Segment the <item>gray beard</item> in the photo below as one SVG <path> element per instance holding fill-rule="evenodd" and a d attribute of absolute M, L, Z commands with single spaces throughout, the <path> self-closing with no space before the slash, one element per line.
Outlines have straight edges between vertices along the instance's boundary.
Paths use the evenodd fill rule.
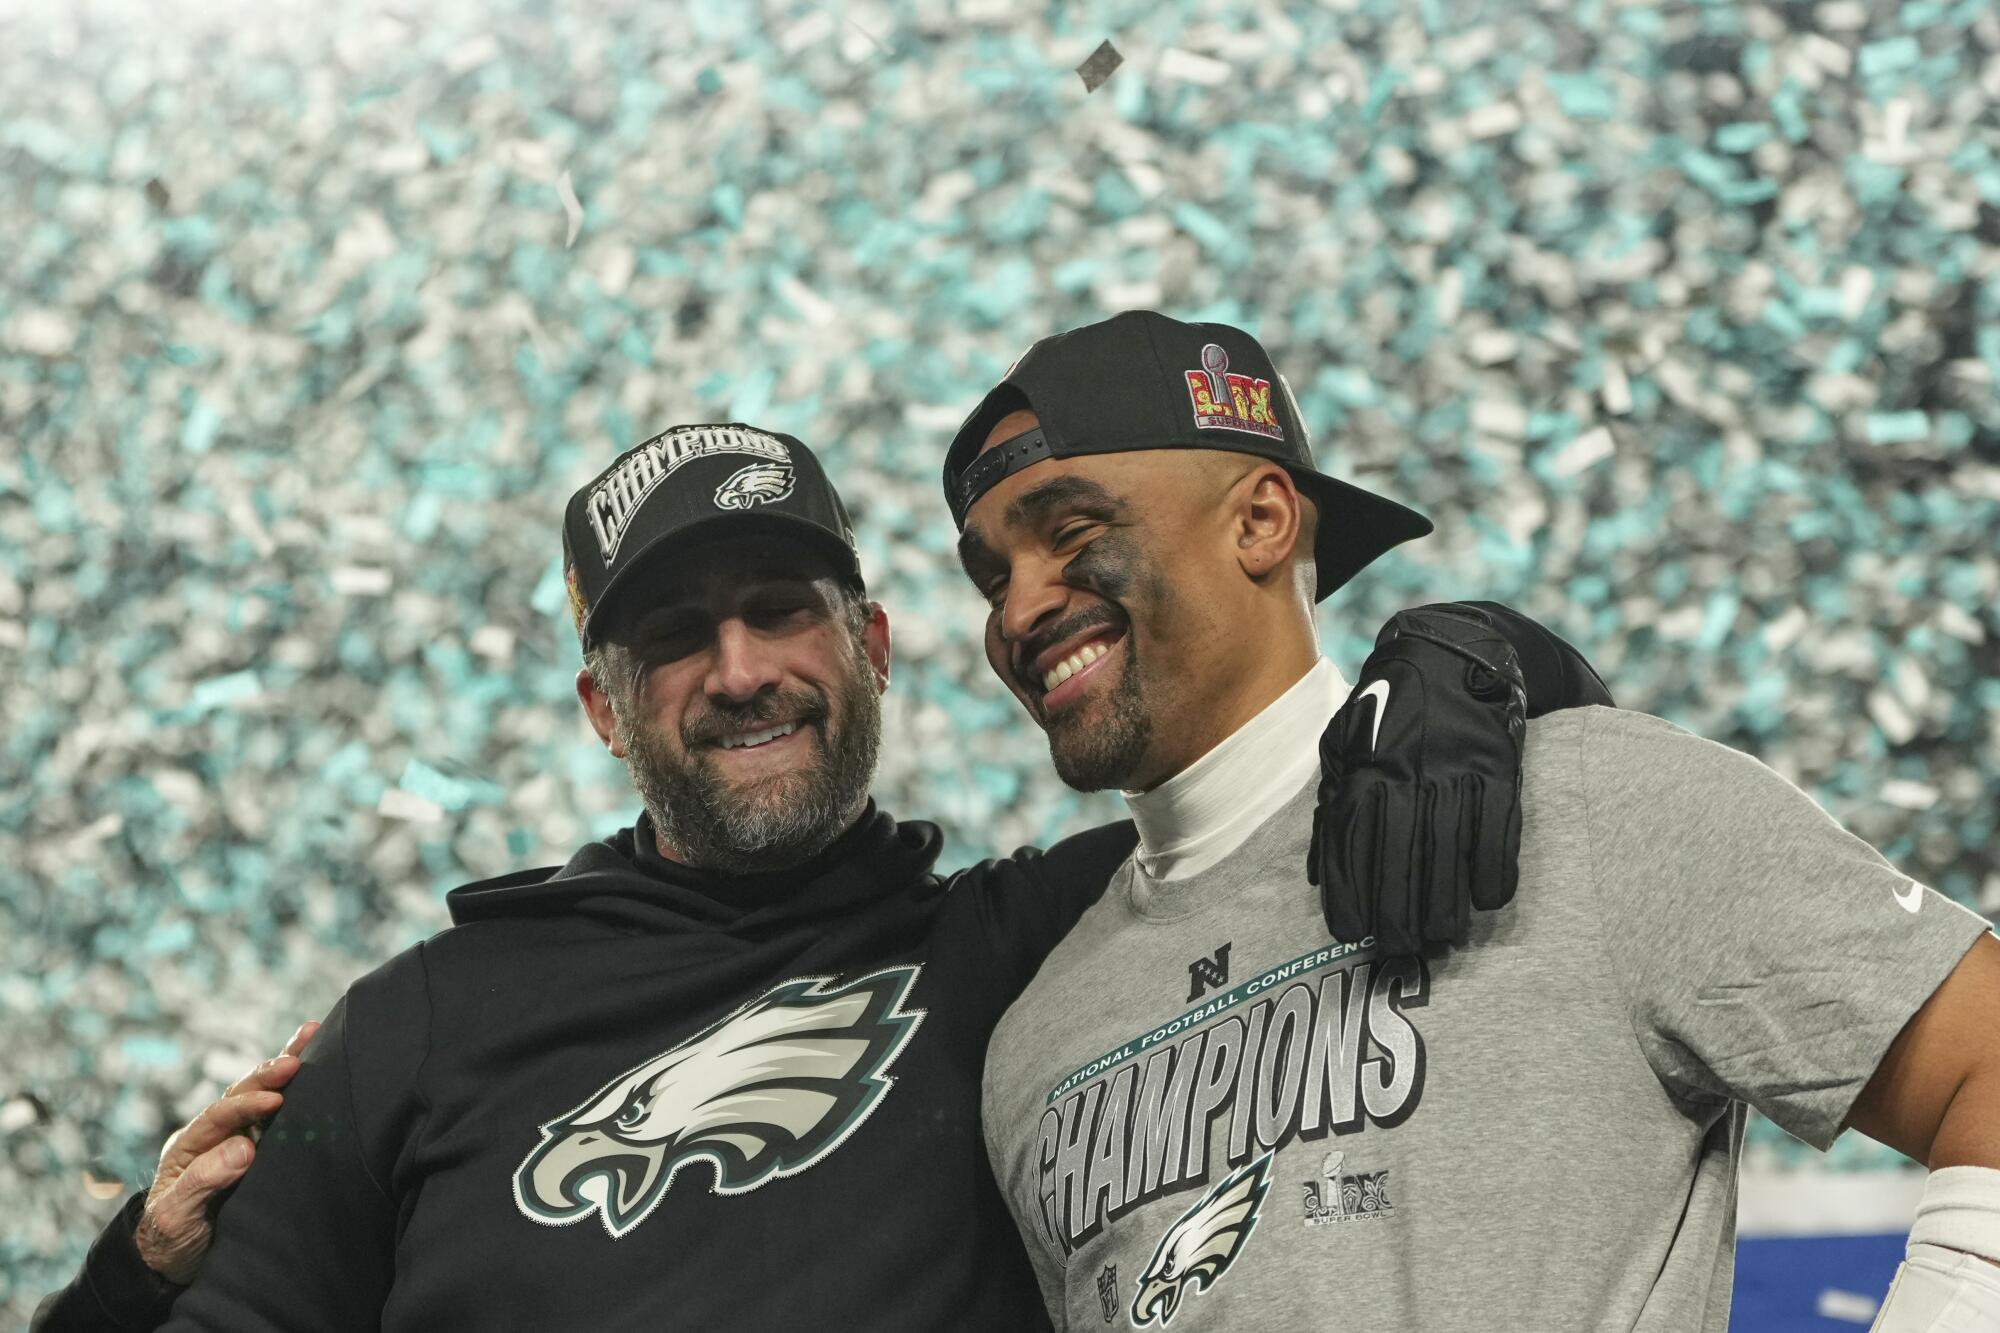
<path fill-rule="evenodd" d="M 784 869 L 811 859 L 840 836 L 864 802 L 874 774 L 881 734 L 880 698 L 867 679 L 865 658 L 848 674 L 830 705 L 817 699 L 785 701 L 819 706 L 811 762 L 748 787 L 727 782 L 710 756 L 670 744 L 660 730 L 642 719 L 629 723 L 623 710 L 616 712 L 616 734 L 626 752 L 625 764 L 662 841 L 689 866 L 738 876 Z M 730 717 L 750 728 L 783 712 L 775 698 Z"/>

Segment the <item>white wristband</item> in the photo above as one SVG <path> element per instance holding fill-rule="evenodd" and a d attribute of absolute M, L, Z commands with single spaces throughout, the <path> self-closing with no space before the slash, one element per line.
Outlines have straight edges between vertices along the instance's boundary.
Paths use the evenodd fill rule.
<path fill-rule="evenodd" d="M 1974 1166 L 1956 1166 L 1933 1171 L 1928 1177 L 1910 1236 L 1910 1245 L 1935 1245 L 2000 1262 L 2000 1170 Z"/>

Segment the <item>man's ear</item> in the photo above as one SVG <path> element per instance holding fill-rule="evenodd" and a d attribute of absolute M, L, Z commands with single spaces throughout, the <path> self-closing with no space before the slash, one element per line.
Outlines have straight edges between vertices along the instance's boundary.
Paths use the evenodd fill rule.
<path fill-rule="evenodd" d="M 577 694 L 593 729 L 613 756 L 622 760 L 625 756 L 623 747 L 616 735 L 615 720 L 608 696 L 587 667 L 577 673 L 575 684 Z"/>
<path fill-rule="evenodd" d="M 863 634 L 864 650 L 874 674 L 878 694 L 887 690 L 890 681 L 891 639 L 887 614 L 881 603 L 872 601 L 867 604 L 867 618 Z"/>
<path fill-rule="evenodd" d="M 1289 474 L 1279 465 L 1265 462 L 1243 477 L 1235 490 L 1235 507 L 1231 517 L 1231 531 L 1240 568 L 1254 581 L 1261 582 L 1287 566 L 1300 542 L 1306 503 Z"/>

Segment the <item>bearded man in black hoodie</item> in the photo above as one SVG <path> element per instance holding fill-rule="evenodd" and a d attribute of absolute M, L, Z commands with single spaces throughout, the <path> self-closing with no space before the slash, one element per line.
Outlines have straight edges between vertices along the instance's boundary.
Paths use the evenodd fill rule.
<path fill-rule="evenodd" d="M 1036 1285 L 989 1169 L 977 1122 L 982 1064 L 994 1023 L 1135 843 L 1125 823 L 940 878 L 936 827 L 894 819 L 869 801 L 891 656 L 886 613 L 865 597 L 847 513 L 810 451 L 793 439 L 734 424 L 675 428 L 627 452 L 571 499 L 563 531 L 570 595 L 586 657 L 577 692 L 599 738 L 628 765 L 645 809 L 633 827 L 582 848 L 564 865 L 465 886 L 448 897 L 454 925 L 354 984 L 316 1032 L 248 1173 L 220 1215 L 199 1281 L 114 1308 L 121 1264 L 131 1296 L 133 1199 L 75 1283 L 44 1306 L 37 1328 L 153 1327 L 171 1302 L 171 1329 L 768 1328 L 1024 1330 L 1048 1326 Z M 1466 893 L 1470 866 L 1435 867 L 1437 882 Z M 1457 671 L 1434 684 L 1439 709 L 1465 688 Z M 1504 771 L 1492 785 L 1502 819 L 1513 807 Z M 1557 674 L 1595 680 L 1566 650 Z"/>

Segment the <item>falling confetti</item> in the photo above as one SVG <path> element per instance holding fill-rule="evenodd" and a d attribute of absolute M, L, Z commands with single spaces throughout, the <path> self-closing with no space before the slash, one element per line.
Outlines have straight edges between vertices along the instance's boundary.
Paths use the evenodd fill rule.
<path fill-rule="evenodd" d="M 568 222 L 568 229 L 565 244 L 565 249 L 573 246 L 583 221 L 583 210 L 575 192 L 570 172 L 566 170 L 559 175 L 557 188 Z"/>
<path fill-rule="evenodd" d="M 1123 57 L 1106 38 L 1077 69 L 1088 94 L 1093 93 L 1108 80 L 1123 63 Z"/>
<path fill-rule="evenodd" d="M 444 926 L 441 893 L 463 881 L 553 862 L 632 817 L 630 781 L 577 716 L 575 648 L 553 526 L 563 498 L 622 448 L 675 421 L 748 417 L 821 446 L 852 504 L 870 587 L 897 623 L 899 664 L 876 792 L 886 808 L 938 822 L 951 866 L 1116 816 L 1116 799 L 1068 792 L 986 668 L 936 487 L 940 442 L 1031 339 L 1129 305 L 1256 325 L 1290 380 L 1324 466 L 1431 513 L 1439 530 L 1382 562 L 1320 612 L 1326 650 L 1351 673 L 1390 610 L 1443 597 L 1496 596 L 1549 620 L 1600 665 L 1621 701 L 1764 757 L 1915 879 L 2000 913 L 1993 791 L 2000 790 L 2000 280 L 2000 16 L 1991 4 L 1473 7 L 1251 2 L 1216 24 L 1197 3 L 1128 7 L 1132 76 L 1109 40 L 1076 70 L 1093 104 L 1043 93 L 1087 37 L 1074 5 L 985 0 L 707 6 L 696 28 L 660 24 L 644 1 L 435 0 L 415 25 L 344 7 L 256 31 L 95 23 L 81 0 L 0 39 L 0 656 L 0 860 L 19 883 L 0 893 L 0 1195 L 25 1222 L 0 1247 L 0 1324 L 63 1281 L 109 1210 L 78 1179 L 148 1179 L 164 1136 L 208 1097 L 204 1056 L 270 1048 L 388 954 Z M 1752 1149 L 1786 1165 L 1878 1166 L 1892 1155 L 1851 1134 L 1822 1159 L 1753 1118 Z M 547 226 L 551 185 L 567 219 L 561 247 Z M 171 72 L 206 70 L 196 99 Z"/>

